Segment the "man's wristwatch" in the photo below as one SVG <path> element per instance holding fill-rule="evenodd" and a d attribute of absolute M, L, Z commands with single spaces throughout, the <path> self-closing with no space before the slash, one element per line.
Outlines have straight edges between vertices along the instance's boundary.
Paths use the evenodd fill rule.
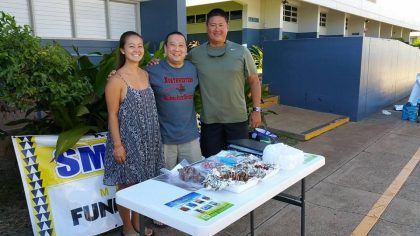
<path fill-rule="evenodd" d="M 253 107 L 253 111 L 257 112 L 261 112 L 262 111 L 261 107 Z"/>

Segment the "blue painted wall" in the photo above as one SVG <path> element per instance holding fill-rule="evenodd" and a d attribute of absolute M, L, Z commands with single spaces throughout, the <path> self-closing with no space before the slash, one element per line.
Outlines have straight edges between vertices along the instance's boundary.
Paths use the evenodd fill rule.
<path fill-rule="evenodd" d="M 186 5 L 185 0 L 179 0 L 175 1 L 171 0 L 154 0 L 152 1 L 142 1 L 140 9 L 141 25 L 141 31 L 143 38 L 144 36 L 145 41 L 150 42 L 150 50 L 153 51 L 159 47 L 160 42 L 164 40 L 167 34 L 173 31 L 180 31 L 186 35 Z"/>
<path fill-rule="evenodd" d="M 344 35 L 319 35 L 319 38 L 334 37 L 344 37 Z"/>
<path fill-rule="evenodd" d="M 260 32 L 260 38 L 259 43 L 261 46 L 264 41 L 278 40 L 280 39 L 281 29 L 279 28 L 272 28 L 268 29 L 261 29 Z"/>
<path fill-rule="evenodd" d="M 296 33 L 292 32 L 282 31 L 282 39 L 289 40 L 296 39 Z"/>
<path fill-rule="evenodd" d="M 296 33 L 296 39 L 300 39 L 313 38 L 317 38 L 317 32 L 305 32 L 303 33 Z"/>
<path fill-rule="evenodd" d="M 358 37 L 350 37 L 346 38 L 328 38 L 274 41 L 264 43 L 264 83 L 268 83 L 273 94 L 279 95 L 283 104 L 309 109 L 348 116 L 354 121 L 360 120 L 370 114 L 403 98 L 409 94 L 414 83 L 416 73 L 420 70 L 420 51 L 410 46 L 395 40 L 389 40 Z"/>
<path fill-rule="evenodd" d="M 345 38 L 345 40 L 336 40 L 332 38 L 325 39 L 287 40 L 267 42 L 264 43 L 264 63 L 263 67 L 264 75 L 264 83 L 268 83 L 273 94 L 279 95 L 283 104 L 321 111 L 335 113 L 350 116 L 357 110 L 358 94 L 353 92 L 358 90 L 359 85 L 361 53 L 362 41 L 355 38 Z"/>
<path fill-rule="evenodd" d="M 248 46 L 249 47 L 253 45 L 260 45 L 260 34 L 261 30 L 257 29 L 245 28 L 243 28 L 242 33 L 242 44 L 247 44 Z"/>
<path fill-rule="evenodd" d="M 298 33 L 292 32 L 282 31 L 282 38 L 285 39 L 302 39 L 313 38 L 317 38 L 317 32 L 310 32 Z"/>

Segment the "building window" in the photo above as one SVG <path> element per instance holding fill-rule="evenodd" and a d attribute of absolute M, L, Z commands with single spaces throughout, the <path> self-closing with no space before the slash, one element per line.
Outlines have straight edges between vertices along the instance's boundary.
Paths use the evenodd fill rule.
<path fill-rule="evenodd" d="M 319 26 L 324 27 L 326 27 L 327 21 L 327 14 L 325 13 L 320 13 L 320 17 Z"/>
<path fill-rule="evenodd" d="M 252 22 L 257 23 L 259 22 L 259 18 L 253 17 L 248 17 L 248 22 Z"/>
<path fill-rule="evenodd" d="M 289 5 L 285 5 L 283 9 L 283 20 L 287 22 L 290 22 L 297 23 L 297 7 L 294 7 Z"/>
<path fill-rule="evenodd" d="M 348 30 L 348 18 L 345 18 L 345 30 Z"/>
<path fill-rule="evenodd" d="M 232 20 L 242 20 L 242 10 L 237 10 L 235 11 L 230 11 L 229 14 L 229 19 Z"/>
<path fill-rule="evenodd" d="M 202 23 L 206 22 L 206 14 L 198 14 L 200 15 L 196 15 L 196 23 Z"/>
<path fill-rule="evenodd" d="M 122 32 L 130 30 L 137 30 L 138 5 L 137 4 L 141 0 L 111 0 L 107 1 L 89 0 L 42 0 L 32 1 L 31 7 L 28 7 L 27 0 L 2 0 L 0 3 L 0 8 L 15 16 L 19 24 L 29 24 L 34 31 L 34 35 L 42 38 L 87 39 L 111 39 L 118 40 Z"/>
<path fill-rule="evenodd" d="M 191 16 L 187 16 L 187 24 L 194 24 L 195 22 L 195 15 L 189 15 Z"/>

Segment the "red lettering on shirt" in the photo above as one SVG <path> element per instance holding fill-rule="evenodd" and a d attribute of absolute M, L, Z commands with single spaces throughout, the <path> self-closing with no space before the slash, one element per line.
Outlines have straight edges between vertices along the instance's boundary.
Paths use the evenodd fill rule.
<path fill-rule="evenodd" d="M 164 100 L 167 101 L 174 101 L 187 100 L 191 100 L 193 99 L 193 95 L 191 94 L 184 94 L 182 95 L 178 95 L 174 96 L 168 95 L 164 96 Z"/>
<path fill-rule="evenodd" d="M 164 80 L 166 84 L 183 83 L 192 83 L 193 81 L 194 80 L 190 77 L 166 77 L 165 75 Z"/>

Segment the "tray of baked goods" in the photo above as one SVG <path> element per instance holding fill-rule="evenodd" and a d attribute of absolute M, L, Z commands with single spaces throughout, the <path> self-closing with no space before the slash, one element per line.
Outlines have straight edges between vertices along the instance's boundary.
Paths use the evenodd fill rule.
<path fill-rule="evenodd" d="M 261 180 L 268 178 L 278 172 L 280 170 L 274 166 L 276 165 L 265 163 L 257 156 L 236 151 L 229 150 L 227 151 L 222 151 L 217 154 L 202 161 L 189 166 L 182 167 L 177 169 L 180 180 L 200 183 L 205 189 L 216 190 L 225 190 L 238 193 L 254 186 Z"/>

